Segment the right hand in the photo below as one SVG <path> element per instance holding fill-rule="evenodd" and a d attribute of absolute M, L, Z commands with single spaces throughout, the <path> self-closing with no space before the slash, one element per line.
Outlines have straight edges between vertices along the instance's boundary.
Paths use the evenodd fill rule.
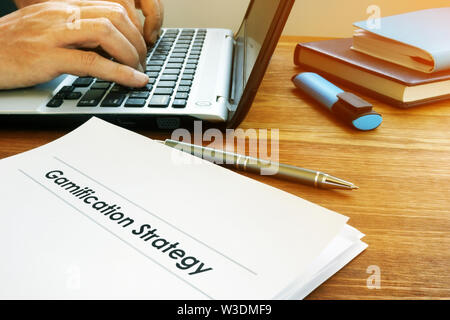
<path fill-rule="evenodd" d="M 91 76 L 115 82 L 130 87 L 143 87 L 148 81 L 148 77 L 135 69 L 145 63 L 147 50 L 145 42 L 137 27 L 132 23 L 124 7 L 116 3 L 103 1 L 89 1 L 55 2 L 51 1 L 26 7 L 1 18 L 0 23 L 0 89 L 7 89 L 31 86 L 48 81 L 64 73 L 80 76 Z M 79 49 L 93 49 L 98 47 L 102 49 L 118 62 L 111 61 L 94 52 Z"/>

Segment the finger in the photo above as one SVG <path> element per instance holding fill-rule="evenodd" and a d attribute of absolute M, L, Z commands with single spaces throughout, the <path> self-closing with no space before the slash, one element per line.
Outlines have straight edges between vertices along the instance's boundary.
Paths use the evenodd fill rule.
<path fill-rule="evenodd" d="M 143 26 L 138 14 L 133 0 L 108 0 L 117 3 L 123 6 L 126 10 L 131 20 L 135 25 L 138 29 L 141 34 L 143 34 Z"/>
<path fill-rule="evenodd" d="M 112 4 L 117 5 L 115 4 L 120 5 L 124 7 L 124 8 L 127 12 L 129 17 L 132 22 L 136 27 L 141 34 L 143 34 L 143 26 L 136 9 L 132 0 L 110 0 L 108 1 L 99 0 L 95 1 L 78 1 L 75 3 L 81 6 L 103 6 L 101 5 L 107 6 Z"/>
<path fill-rule="evenodd" d="M 144 16 L 146 17 L 144 25 L 144 36 L 145 40 L 149 43 L 154 43 L 158 37 L 160 29 L 162 25 L 162 6 L 159 0 L 142 0 L 140 3 Z"/>
<path fill-rule="evenodd" d="M 84 51 L 73 49 L 59 48 L 53 51 L 53 59 L 57 64 L 59 73 L 62 74 L 66 73 L 81 76 L 90 76 L 118 83 L 125 86 L 132 87 L 140 87 L 145 86 L 148 82 L 148 76 L 128 66 L 117 63 L 107 59 L 92 51 Z"/>
<path fill-rule="evenodd" d="M 118 6 L 106 7 L 97 6 L 85 7 L 81 8 L 81 19 L 93 19 L 101 17 L 104 17 L 110 20 L 115 27 L 123 34 L 136 49 L 139 55 L 141 64 L 144 64 L 146 59 L 147 49 L 145 41 L 140 33 L 132 23 L 126 12 L 123 7 L 116 5 Z"/>
<path fill-rule="evenodd" d="M 106 18 L 98 18 L 96 19 L 82 19 L 77 22 L 78 24 L 67 25 L 65 31 L 56 33 L 58 41 L 56 46 L 63 47 L 72 46 L 87 47 L 91 48 L 99 46 L 111 56 L 120 62 L 132 67 L 137 68 L 140 63 L 140 59 L 137 50 L 119 30 Z"/>

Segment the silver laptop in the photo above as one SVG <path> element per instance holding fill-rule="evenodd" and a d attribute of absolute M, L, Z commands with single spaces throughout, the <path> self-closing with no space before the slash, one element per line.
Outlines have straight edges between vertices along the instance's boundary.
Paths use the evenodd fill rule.
<path fill-rule="evenodd" d="M 174 28 L 164 29 L 156 44 L 148 52 L 146 72 L 151 80 L 145 88 L 130 88 L 100 79 L 63 75 L 47 83 L 25 89 L 0 91 L 0 121 L 14 122 L 21 120 L 35 123 L 49 123 L 82 122 L 93 115 L 121 125 L 129 126 L 136 125 L 161 129 L 173 129 L 190 125 L 196 119 L 205 121 L 217 127 L 236 127 L 243 119 L 248 112 L 295 0 L 252 0 L 237 34 L 225 29 Z"/>

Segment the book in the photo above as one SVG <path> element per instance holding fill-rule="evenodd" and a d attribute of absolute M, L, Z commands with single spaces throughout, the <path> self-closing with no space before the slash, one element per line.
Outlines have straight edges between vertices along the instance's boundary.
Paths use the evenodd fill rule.
<path fill-rule="evenodd" d="M 0 233 L 2 261 L 0 265 L 0 299 L 284 299 L 303 298 L 367 247 L 361 240 L 363 234 L 347 224 L 348 218 L 295 196 L 241 175 L 232 171 L 166 146 L 148 138 L 93 117 L 82 126 L 61 138 L 41 147 L 0 161 L 0 192 L 2 199 Z"/>
<path fill-rule="evenodd" d="M 299 43 L 296 47 L 294 54 L 294 63 L 304 68 L 321 74 L 332 81 L 340 82 L 357 91 L 367 94 L 392 105 L 405 108 L 442 100 L 450 98 L 450 72 L 442 72 L 427 74 L 413 70 L 360 53 L 351 49 L 352 43 L 352 38 L 342 38 L 315 42 Z"/>
<path fill-rule="evenodd" d="M 355 32 L 353 39 L 353 49 L 360 52 L 422 72 L 429 73 L 450 69 L 450 7 L 423 10 L 381 18 L 379 21 L 379 27 L 370 25 L 365 21 L 355 22 L 354 26 L 358 28 Z"/>

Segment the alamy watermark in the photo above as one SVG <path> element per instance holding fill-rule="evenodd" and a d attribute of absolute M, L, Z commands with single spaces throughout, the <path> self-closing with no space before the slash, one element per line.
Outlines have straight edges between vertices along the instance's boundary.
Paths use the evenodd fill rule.
<path fill-rule="evenodd" d="M 79 266 L 75 265 L 72 265 L 67 268 L 66 273 L 66 285 L 67 289 L 72 291 L 76 291 L 81 289 L 81 271 Z"/>
<path fill-rule="evenodd" d="M 377 290 L 381 289 L 381 270 L 379 266 L 375 265 L 371 265 L 366 269 L 366 273 L 371 274 L 367 279 L 366 284 L 367 288 L 371 290 L 373 289 L 377 289 Z"/>
<path fill-rule="evenodd" d="M 208 148 L 200 152 L 182 144 L 176 146 L 172 155 L 172 160 L 174 164 L 199 164 L 203 162 L 200 158 L 219 164 L 232 165 L 246 169 L 259 164 L 259 173 L 262 175 L 273 175 L 277 173 L 279 168 L 279 129 L 227 129 L 223 131 L 213 128 L 208 129 L 203 132 L 202 121 L 195 121 L 193 135 L 187 129 L 176 129 L 172 134 L 170 139 Z M 244 157 L 232 157 L 230 153 L 242 155 Z M 198 157 L 191 157 L 188 153 L 194 154 Z"/>
<path fill-rule="evenodd" d="M 72 7 L 74 8 L 67 9 L 68 16 L 66 25 L 69 30 L 80 30 L 81 28 L 81 9 L 77 7 Z"/>
<path fill-rule="evenodd" d="M 366 12 L 366 13 L 370 15 L 366 21 L 366 25 L 368 29 L 372 30 L 381 28 L 381 8 L 377 5 L 371 5 L 367 7 Z"/>

